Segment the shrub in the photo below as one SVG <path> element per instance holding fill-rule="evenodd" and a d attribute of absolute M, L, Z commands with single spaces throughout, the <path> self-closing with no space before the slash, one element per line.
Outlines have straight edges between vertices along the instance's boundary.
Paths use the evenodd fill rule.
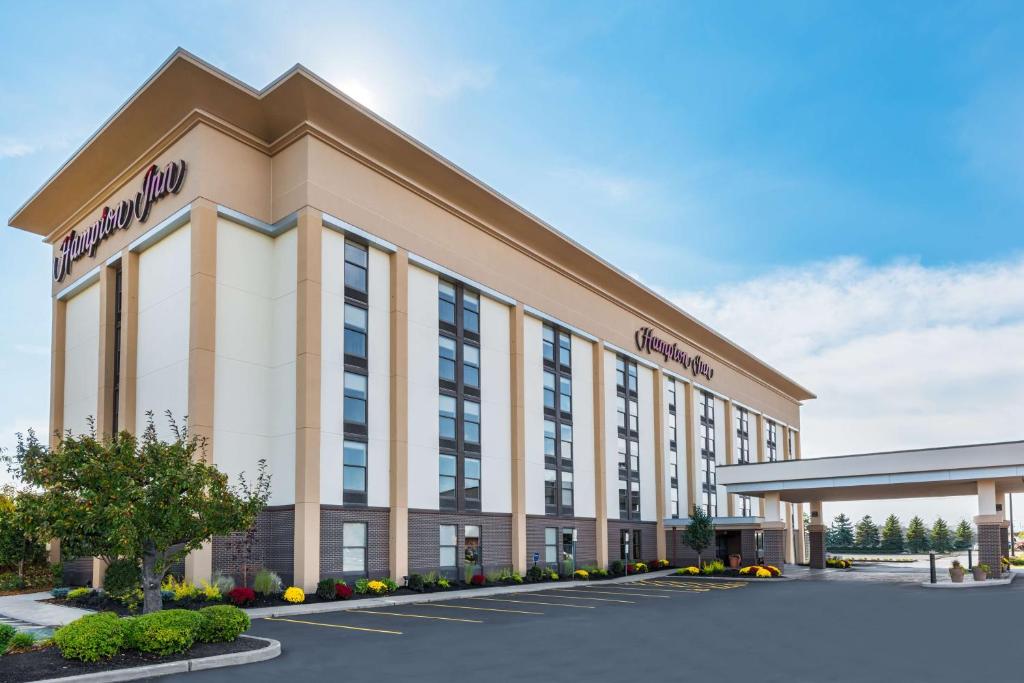
<path fill-rule="evenodd" d="M 337 599 L 346 600 L 352 597 L 354 592 L 353 589 L 343 582 L 340 582 L 335 585 L 335 595 Z"/>
<path fill-rule="evenodd" d="M 305 593 L 300 587 L 291 586 L 284 591 L 283 598 L 286 601 L 293 604 L 299 604 L 305 602 Z"/>
<path fill-rule="evenodd" d="M 372 594 L 377 595 L 386 593 L 388 589 L 387 585 L 384 581 L 378 580 L 374 580 L 360 579 L 356 585 L 356 592 L 363 594 Z"/>
<path fill-rule="evenodd" d="M 168 575 L 162 584 L 161 589 L 174 592 L 174 601 L 180 601 L 192 599 L 199 595 L 199 589 L 193 584 L 184 580 L 179 581 L 172 575 Z"/>
<path fill-rule="evenodd" d="M 771 573 L 772 577 L 776 577 L 781 576 L 782 573 L 780 569 L 774 566 L 770 565 L 765 565 L 763 569 L 767 569 Z"/>
<path fill-rule="evenodd" d="M 90 596 L 93 592 L 93 590 L 89 588 L 82 587 L 70 590 L 67 596 L 68 599 L 73 600 Z"/>
<path fill-rule="evenodd" d="M 536 565 L 532 565 L 527 572 L 527 577 L 529 581 L 534 582 L 538 582 L 543 580 L 545 575 L 545 571 L 540 567 Z"/>
<path fill-rule="evenodd" d="M 68 587 L 54 587 L 50 592 L 52 597 L 59 599 L 66 599 L 71 589 Z"/>
<path fill-rule="evenodd" d="M 202 579 L 199 591 L 203 599 L 210 601 L 220 601 L 222 598 L 222 593 L 217 585 L 213 585 Z"/>
<path fill-rule="evenodd" d="M 118 559 L 111 562 L 107 568 L 104 577 L 104 590 L 113 597 L 117 598 L 136 589 L 141 589 L 141 572 L 139 566 L 134 560 Z"/>
<path fill-rule="evenodd" d="M 143 601 L 143 593 L 140 587 L 135 589 L 121 593 L 115 599 L 123 605 L 130 611 L 134 612 Z"/>
<path fill-rule="evenodd" d="M 125 623 L 112 611 L 85 616 L 59 629 L 54 633 L 53 640 L 64 658 L 89 662 L 93 662 L 112 657 L 120 652 L 125 643 Z"/>
<path fill-rule="evenodd" d="M 675 575 L 696 575 L 700 573 L 700 569 L 695 566 L 689 566 L 676 570 Z"/>
<path fill-rule="evenodd" d="M 226 575 L 216 571 L 213 576 L 213 585 L 216 586 L 219 591 L 221 596 L 226 596 L 230 591 L 234 589 L 236 584 L 234 578 L 229 575 Z"/>
<path fill-rule="evenodd" d="M 410 574 L 407 580 L 407 586 L 412 590 L 418 591 L 422 591 L 424 587 L 424 579 L 422 575 L 413 573 L 415 574 Z"/>
<path fill-rule="evenodd" d="M 17 633 L 16 629 L 8 624 L 0 624 L 0 655 L 2 655 L 7 649 L 9 645 L 16 635 Z"/>
<path fill-rule="evenodd" d="M 471 579 L 471 584 L 477 586 L 481 586 L 485 585 L 486 581 L 486 577 L 482 574 L 475 574 Z"/>
<path fill-rule="evenodd" d="M 446 590 L 450 589 L 450 582 L 446 577 L 441 577 L 437 579 L 436 585 L 439 590 Z"/>
<path fill-rule="evenodd" d="M 589 580 L 590 574 L 587 570 L 583 569 L 579 569 L 574 572 L 574 578 L 578 580 Z"/>
<path fill-rule="evenodd" d="M 652 564 L 653 568 L 662 569 L 666 568 L 670 566 L 670 562 L 666 559 L 660 559 L 653 562 Z"/>
<path fill-rule="evenodd" d="M 759 568 L 755 565 L 751 565 L 749 566 L 743 567 L 739 570 L 739 574 L 745 576 L 754 572 Z M 682 573 L 684 570 L 680 570 L 675 573 Z"/>
<path fill-rule="evenodd" d="M 63 562 L 57 562 L 49 565 L 52 580 L 55 585 L 60 585 L 63 581 Z"/>
<path fill-rule="evenodd" d="M 36 636 L 29 632 L 17 632 L 11 639 L 7 647 L 7 651 L 18 649 L 27 649 L 33 647 L 36 642 Z M 0 641 L 2 641 L 2 637 L 0 637 Z"/>
<path fill-rule="evenodd" d="M 723 573 L 726 565 L 720 560 L 717 559 L 710 562 L 705 562 L 701 570 L 704 575 L 711 575 Z"/>
<path fill-rule="evenodd" d="M 552 581 L 557 581 L 559 580 L 559 576 L 557 572 L 553 570 L 551 570 L 548 574 L 548 579 Z"/>
<path fill-rule="evenodd" d="M 17 573 L 11 572 L 6 572 L 4 573 L 0 573 L 0 591 L 10 591 L 19 590 L 24 587 L 24 580 Z"/>
<path fill-rule="evenodd" d="M 619 576 L 625 574 L 625 565 L 622 560 L 614 560 L 610 565 L 609 569 L 611 574 L 615 576 Z"/>
<path fill-rule="evenodd" d="M 608 575 L 608 571 L 604 569 L 599 568 L 595 568 L 588 571 L 591 575 L 591 577 L 606 578 Z"/>
<path fill-rule="evenodd" d="M 509 580 L 514 584 L 522 584 L 524 580 L 522 576 L 517 572 L 513 571 Z"/>
<path fill-rule="evenodd" d="M 171 590 L 165 590 L 161 589 L 161 597 L 164 602 L 173 601 L 175 597 L 175 592 Z"/>
<path fill-rule="evenodd" d="M 757 569 L 755 576 L 758 578 L 772 578 L 772 573 L 768 570 L 762 567 Z"/>
<path fill-rule="evenodd" d="M 253 588 L 256 593 L 266 596 L 276 594 L 281 592 L 282 582 L 279 576 L 275 573 L 266 569 L 261 569 L 256 575 L 253 582 Z"/>
<path fill-rule="evenodd" d="M 201 642 L 226 642 L 233 641 L 250 627 L 251 623 L 248 615 L 239 608 L 228 605 L 218 605 L 201 608 L 198 613 L 202 618 L 197 634 L 197 639 Z"/>
<path fill-rule="evenodd" d="M 326 579 L 322 579 L 318 582 L 315 594 L 319 598 L 323 600 L 332 600 L 336 599 L 336 585 L 337 583 L 335 579 L 328 578 Z"/>
<path fill-rule="evenodd" d="M 234 605 L 241 607 L 251 604 L 255 602 L 256 596 L 255 592 L 251 589 L 246 587 L 237 587 L 229 592 L 228 597 Z"/>
<path fill-rule="evenodd" d="M 129 619 L 127 629 L 128 646 L 141 652 L 162 655 L 168 655 L 183 652 L 194 644 L 204 618 L 197 612 L 183 609 L 173 609 L 147 614 Z"/>

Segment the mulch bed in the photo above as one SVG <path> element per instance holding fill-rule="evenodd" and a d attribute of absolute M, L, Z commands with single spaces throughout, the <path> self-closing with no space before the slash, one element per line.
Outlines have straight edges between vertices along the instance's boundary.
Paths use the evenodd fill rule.
<path fill-rule="evenodd" d="M 235 641 L 223 643 L 198 643 L 185 653 L 163 657 L 135 652 L 125 652 L 110 659 L 94 663 L 87 663 L 64 659 L 55 646 L 19 654 L 5 655 L 0 662 L 0 683 L 18 683 L 107 671 L 218 655 L 256 650 L 267 646 L 266 642 L 249 638 L 240 638 Z"/>

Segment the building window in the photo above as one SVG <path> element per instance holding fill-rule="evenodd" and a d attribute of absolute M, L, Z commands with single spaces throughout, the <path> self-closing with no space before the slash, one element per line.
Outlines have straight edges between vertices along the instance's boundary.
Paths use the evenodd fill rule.
<path fill-rule="evenodd" d="M 466 564 L 471 565 L 482 565 L 482 545 L 481 530 L 479 526 L 473 525 L 465 525 L 465 548 L 464 555 Z"/>
<path fill-rule="evenodd" d="M 715 408 L 713 395 L 707 392 L 701 392 L 701 399 L 699 409 L 701 455 L 702 465 L 702 485 L 705 511 L 712 517 L 717 516 L 716 448 L 715 439 Z"/>
<path fill-rule="evenodd" d="M 361 361 L 365 362 L 367 355 L 367 309 L 352 304 L 346 303 L 344 307 L 344 352 L 346 364 L 357 364 Z"/>
<path fill-rule="evenodd" d="M 641 545 L 642 537 L 642 533 L 640 529 L 633 529 L 633 552 L 632 557 L 634 561 L 640 561 L 642 558 L 642 549 Z"/>
<path fill-rule="evenodd" d="M 367 270 L 368 266 L 368 252 L 365 246 L 346 240 L 345 247 L 345 260 L 344 269 L 345 291 L 346 297 L 352 297 L 362 301 L 366 301 L 368 292 Z"/>
<path fill-rule="evenodd" d="M 571 341 L 571 334 L 555 325 L 544 324 L 542 337 L 545 429 L 545 514 L 556 516 L 573 516 L 574 495 L 573 490 L 573 455 Z"/>
<path fill-rule="evenodd" d="M 736 420 L 737 463 L 750 463 L 749 425 L 749 411 L 742 407 L 737 407 Z"/>
<path fill-rule="evenodd" d="M 668 378 L 667 382 L 668 406 L 669 412 L 674 415 L 677 411 L 676 404 L 677 406 L 677 400 L 676 381 L 672 378 Z"/>
<path fill-rule="evenodd" d="M 342 534 L 343 551 L 342 560 L 342 572 L 348 574 L 366 574 L 367 524 L 359 522 L 353 523 L 346 521 L 343 525 Z"/>
<path fill-rule="evenodd" d="M 113 370 L 112 385 L 112 401 L 111 434 L 117 435 L 119 427 L 119 409 L 122 336 L 122 297 L 123 283 L 121 261 L 117 262 L 114 275 L 114 304 L 113 308 L 114 316 L 113 356 L 112 361 Z"/>
<path fill-rule="evenodd" d="M 669 455 L 668 459 L 670 496 L 668 512 L 673 519 L 679 518 L 679 493 L 677 420 L 676 411 L 676 380 L 668 378 L 666 384 L 666 391 L 668 398 L 668 413 L 667 418 Z"/>
<path fill-rule="evenodd" d="M 640 484 L 639 461 L 640 457 L 638 423 L 637 365 L 624 356 L 617 356 L 616 363 L 618 426 L 618 454 L 620 519 L 640 519 Z"/>
<path fill-rule="evenodd" d="M 639 561 L 642 556 L 641 542 L 642 534 L 640 529 L 620 529 L 620 559 L 624 561 Z"/>
<path fill-rule="evenodd" d="M 365 434 L 367 426 L 367 376 L 347 371 L 344 374 L 344 413 L 345 431 Z"/>
<path fill-rule="evenodd" d="M 768 462 L 777 462 L 777 427 L 775 422 L 770 420 L 766 420 L 767 431 L 766 446 Z"/>
<path fill-rule="evenodd" d="M 440 525 L 439 530 L 439 543 L 440 549 L 439 566 L 444 569 L 449 569 L 457 567 L 457 525 Z"/>
<path fill-rule="evenodd" d="M 545 527 L 545 549 L 544 560 L 546 565 L 551 568 L 556 568 L 558 561 L 558 529 L 554 527 Z"/>
<path fill-rule="evenodd" d="M 747 517 L 752 516 L 752 508 L 751 497 L 748 495 L 739 495 L 740 509 L 739 513 L 741 517 Z"/>
<path fill-rule="evenodd" d="M 790 429 L 787 431 L 788 447 L 789 459 L 796 459 L 796 455 L 794 433 L 794 429 Z"/>
<path fill-rule="evenodd" d="M 367 444 L 363 442 L 345 440 L 343 448 L 343 503 L 348 504 L 366 504 L 367 500 Z"/>
<path fill-rule="evenodd" d="M 480 295 L 466 289 L 462 284 L 438 280 L 439 360 L 439 435 L 440 505 L 445 510 L 479 510 L 481 505 L 481 405 L 479 400 L 481 381 L 481 356 L 479 344 L 480 320 Z"/>
<path fill-rule="evenodd" d="M 562 574 L 572 574 L 575 570 L 575 559 L 577 540 L 577 530 L 574 528 L 562 528 L 561 568 Z"/>

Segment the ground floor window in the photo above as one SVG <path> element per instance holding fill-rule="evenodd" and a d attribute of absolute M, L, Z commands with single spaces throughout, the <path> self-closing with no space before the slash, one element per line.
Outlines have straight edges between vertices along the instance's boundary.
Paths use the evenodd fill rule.
<path fill-rule="evenodd" d="M 577 538 L 577 532 L 576 528 L 562 528 L 562 555 L 561 560 L 563 573 L 570 574 L 575 570 L 575 558 Z"/>
<path fill-rule="evenodd" d="M 439 542 L 440 548 L 439 567 L 448 569 L 456 567 L 457 547 L 457 526 L 453 525 L 440 525 L 439 530 Z"/>
<path fill-rule="evenodd" d="M 545 553 L 544 558 L 545 564 L 552 568 L 556 567 L 558 560 L 558 529 L 555 527 L 545 527 Z"/>
<path fill-rule="evenodd" d="M 764 561 L 764 546 L 763 531 L 755 531 L 756 564 L 762 564 Z"/>
<path fill-rule="evenodd" d="M 627 561 L 639 561 L 642 556 L 641 542 L 642 534 L 640 529 L 622 529 L 620 532 L 620 559 Z"/>
<path fill-rule="evenodd" d="M 641 543 L 642 539 L 642 534 L 640 529 L 633 529 L 633 558 L 636 562 L 642 559 Z"/>
<path fill-rule="evenodd" d="M 342 537 L 343 546 L 342 563 L 342 572 L 348 574 L 366 574 L 367 523 L 358 522 L 347 522 L 343 524 Z"/>
<path fill-rule="evenodd" d="M 482 560 L 481 553 L 481 530 L 479 526 L 473 525 L 467 525 L 465 528 L 465 560 L 467 565 L 474 565 L 481 564 Z"/>

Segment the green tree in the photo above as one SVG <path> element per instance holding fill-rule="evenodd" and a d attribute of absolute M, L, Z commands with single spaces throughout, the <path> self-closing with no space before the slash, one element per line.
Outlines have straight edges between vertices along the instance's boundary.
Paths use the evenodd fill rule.
<path fill-rule="evenodd" d="M 878 527 L 873 521 L 870 515 L 865 515 L 856 525 L 855 545 L 861 548 L 868 549 L 873 549 L 878 547 L 880 541 Z"/>
<path fill-rule="evenodd" d="M 42 562 L 45 557 L 45 545 L 34 538 L 25 515 L 26 502 L 31 494 L 27 492 L 18 493 L 10 486 L 0 488 L 0 569 L 15 568 L 19 577 L 24 578 L 24 565 Z"/>
<path fill-rule="evenodd" d="M 701 559 L 702 552 L 714 542 L 715 533 L 712 518 L 701 505 L 694 505 L 686 533 L 686 543 L 697 553 L 698 567 L 702 566 Z"/>
<path fill-rule="evenodd" d="M 849 519 L 843 512 L 835 517 L 831 526 L 829 544 L 830 546 L 847 548 L 854 546 L 854 532 L 852 524 Z"/>
<path fill-rule="evenodd" d="M 952 549 L 952 535 L 947 523 L 939 516 L 933 524 L 931 535 L 931 544 L 934 551 L 939 552 L 947 552 Z"/>
<path fill-rule="evenodd" d="M 70 555 L 133 559 L 139 562 L 142 571 L 144 613 L 162 609 L 160 583 L 171 565 L 215 536 L 248 529 L 268 500 L 270 483 L 265 461 L 258 462 L 258 477 L 251 486 L 241 474 L 237 486 L 230 485 L 226 474 L 199 458 L 205 443 L 178 426 L 167 412 L 174 440 L 166 443 L 158 439 L 151 414 L 141 439 L 126 432 L 100 439 L 94 433 L 78 436 L 67 433 L 53 449 L 42 446 L 30 430 L 26 441 L 19 436 L 16 455 L 5 457 L 10 472 L 38 493 L 27 499 L 25 515 L 37 538 L 61 538 L 62 549 Z"/>
<path fill-rule="evenodd" d="M 955 534 L 954 544 L 956 548 L 961 550 L 970 548 L 973 544 L 974 540 L 974 534 L 972 525 L 967 520 L 963 519 L 958 523 Z"/>
<path fill-rule="evenodd" d="M 887 552 L 898 553 L 903 551 L 904 547 L 903 533 L 899 518 L 891 513 L 887 518 L 881 531 L 881 549 Z"/>
<path fill-rule="evenodd" d="M 907 528 L 906 537 L 906 543 L 908 548 L 911 553 L 920 553 L 925 552 L 929 549 L 928 532 L 921 517 L 915 516 L 910 521 Z"/>

